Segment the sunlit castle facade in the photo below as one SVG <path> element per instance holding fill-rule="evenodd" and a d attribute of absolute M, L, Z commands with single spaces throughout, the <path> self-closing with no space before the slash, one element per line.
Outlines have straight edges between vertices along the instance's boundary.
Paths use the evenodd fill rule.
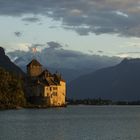
<path fill-rule="evenodd" d="M 27 73 L 28 75 L 26 88 L 27 90 L 26 95 L 29 100 L 33 103 L 35 104 L 39 104 L 47 106 L 65 106 L 66 90 L 66 82 L 62 79 L 61 75 L 57 73 L 53 74 L 48 71 L 47 69 L 43 71 L 42 65 L 35 59 L 33 59 L 27 66 Z"/>

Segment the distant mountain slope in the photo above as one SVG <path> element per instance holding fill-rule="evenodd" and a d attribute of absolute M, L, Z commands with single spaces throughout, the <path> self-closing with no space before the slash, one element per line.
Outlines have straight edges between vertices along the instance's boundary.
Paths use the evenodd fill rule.
<path fill-rule="evenodd" d="M 121 63 L 113 67 L 112 67 L 101 69 L 88 75 L 83 76 L 78 78 L 77 79 L 72 81 L 68 86 L 68 97 L 73 98 L 97 98 L 99 97 L 108 99 L 119 100 L 140 100 L 140 59 L 124 59 Z"/>
<path fill-rule="evenodd" d="M 24 75 L 24 72 L 17 66 L 13 63 L 11 61 L 7 55 L 5 55 L 5 52 L 3 48 L 1 46 L 0 48 L 0 67 L 1 67 L 5 69 L 10 72 L 18 74 Z"/>
<path fill-rule="evenodd" d="M 90 73 L 97 70 L 101 68 L 112 66 L 118 64 L 122 59 L 118 57 L 111 57 L 102 55 L 98 55 L 94 54 L 93 55 L 84 53 L 83 52 L 68 50 L 62 49 L 64 48 L 58 49 L 57 49 L 53 47 L 49 48 L 45 48 L 40 51 L 37 52 L 35 56 L 33 54 L 29 47 L 29 51 L 22 51 L 18 50 L 11 52 L 7 53 L 7 54 L 13 62 L 17 65 L 25 72 L 26 72 L 26 65 L 35 57 L 45 68 L 49 69 L 49 67 L 52 71 L 56 71 L 60 72 L 67 82 L 68 82 L 82 75 Z"/>

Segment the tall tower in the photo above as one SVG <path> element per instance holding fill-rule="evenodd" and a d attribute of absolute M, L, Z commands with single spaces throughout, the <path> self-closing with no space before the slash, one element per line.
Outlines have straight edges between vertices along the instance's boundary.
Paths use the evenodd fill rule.
<path fill-rule="evenodd" d="M 42 72 L 42 65 L 35 59 L 33 59 L 27 66 L 27 72 L 28 76 L 34 77 L 39 76 Z"/>

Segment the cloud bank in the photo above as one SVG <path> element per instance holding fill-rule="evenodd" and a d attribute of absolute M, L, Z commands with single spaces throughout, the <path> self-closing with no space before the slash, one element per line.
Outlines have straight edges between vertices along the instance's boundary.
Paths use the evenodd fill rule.
<path fill-rule="evenodd" d="M 102 34 L 115 34 L 123 36 L 127 36 L 140 37 L 140 21 L 139 23 L 140 15 L 140 4 L 139 0 L 123 0 L 125 1 L 119 0 L 27 0 L 23 2 L 23 0 L 0 0 L 0 15 L 11 16 L 23 17 L 27 16 L 28 17 L 21 20 L 32 22 L 37 22 L 41 19 L 39 19 L 35 17 L 34 16 L 39 15 L 49 17 L 53 19 L 54 20 L 61 21 L 61 26 L 65 29 L 73 30 L 77 32 L 78 34 L 83 35 L 88 35 L 89 33 Z M 28 15 L 34 15 L 32 16 L 34 17 L 29 17 Z"/>
<path fill-rule="evenodd" d="M 65 48 L 60 44 L 56 42 L 50 41 L 52 42 L 48 42 L 45 44 L 32 44 L 29 46 L 27 51 L 15 50 L 17 51 L 9 52 L 8 54 L 13 61 L 18 65 L 22 67 L 22 66 L 26 66 L 27 62 L 28 63 L 34 58 L 38 59 L 44 66 L 45 67 L 60 68 L 78 70 L 82 71 L 87 70 L 91 70 L 91 71 L 96 69 L 109 66 L 114 65 L 120 62 L 121 60 L 120 58 L 114 57 L 103 56 L 97 55 L 93 55 L 84 53 L 77 51 L 63 49 Z M 34 55 L 33 51 L 32 53 L 32 48 L 33 48 L 36 47 L 39 51 Z"/>
<path fill-rule="evenodd" d="M 30 17 L 26 17 L 22 18 L 22 21 L 29 22 L 33 23 L 40 22 L 40 19 L 37 17 L 32 17 L 34 16 Z"/>

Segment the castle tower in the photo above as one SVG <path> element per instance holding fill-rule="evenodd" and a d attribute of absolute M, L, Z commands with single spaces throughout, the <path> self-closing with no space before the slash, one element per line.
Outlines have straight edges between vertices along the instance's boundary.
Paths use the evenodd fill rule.
<path fill-rule="evenodd" d="M 27 66 L 27 72 L 28 76 L 34 77 L 39 76 L 42 72 L 42 65 L 35 59 L 33 59 Z"/>

